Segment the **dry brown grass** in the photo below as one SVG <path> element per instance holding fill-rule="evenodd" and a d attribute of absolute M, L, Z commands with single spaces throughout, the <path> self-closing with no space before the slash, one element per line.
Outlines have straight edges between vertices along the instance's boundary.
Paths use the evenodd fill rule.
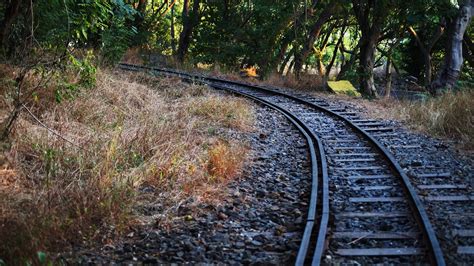
<path fill-rule="evenodd" d="M 223 70 L 218 66 L 212 66 L 214 67 L 199 68 L 199 70 L 209 75 L 234 81 L 247 82 L 252 84 L 265 86 L 267 85 L 307 91 L 326 91 L 326 89 L 322 77 L 318 75 L 313 75 L 302 73 L 301 74 L 299 79 L 290 73 L 290 74 L 283 76 L 277 73 L 272 73 L 263 79 L 259 79 L 257 74 L 255 68 L 244 69 L 239 73 Z M 195 71 L 197 68 L 189 67 L 177 66 L 178 68 Z"/>
<path fill-rule="evenodd" d="M 311 75 L 302 73 L 298 80 L 293 74 L 289 74 L 285 76 L 282 76 L 276 73 L 270 75 L 264 80 L 262 85 L 268 84 L 273 86 L 290 88 L 292 89 L 308 91 L 323 91 L 325 90 L 323 81 L 320 75 Z"/>
<path fill-rule="evenodd" d="M 425 131 L 437 136 L 450 138 L 460 140 L 468 144 L 471 148 L 474 147 L 474 89 L 447 93 L 439 97 L 429 99 L 425 102 L 401 102 L 398 106 L 394 106 L 396 111 L 396 115 L 401 119 L 405 119 L 411 126 L 419 130 Z"/>
<path fill-rule="evenodd" d="M 474 90 L 470 89 L 466 89 L 461 91 L 447 93 L 439 97 L 434 98 L 430 98 L 423 102 L 413 101 L 402 101 L 391 99 L 382 99 L 370 101 L 363 99 L 359 99 L 356 101 L 345 96 L 334 96 L 330 98 L 347 102 L 362 107 L 365 111 L 366 116 L 377 119 L 388 119 L 400 121 L 409 127 L 417 131 L 428 134 L 433 136 L 455 141 L 462 145 L 464 149 L 474 149 Z"/>
<path fill-rule="evenodd" d="M 128 49 L 123 56 L 121 62 L 131 64 L 143 65 L 144 62 L 141 55 L 141 48 L 139 47 L 134 47 Z"/>
<path fill-rule="evenodd" d="M 218 96 L 210 96 L 197 98 L 188 106 L 189 112 L 204 118 L 206 122 L 209 122 L 243 130 L 248 130 L 248 122 L 252 115 L 252 111 L 247 108 L 248 104 L 247 102 L 241 99 L 236 99 L 230 102 L 222 101 L 222 97 Z"/>
<path fill-rule="evenodd" d="M 228 96 L 213 95 L 206 87 L 182 83 L 175 79 L 156 79 L 137 74 L 111 73 L 99 73 L 97 88 L 83 91 L 74 100 L 52 105 L 40 113 L 43 122 L 82 148 L 71 145 L 39 126 L 29 117 L 23 114 L 15 127 L 11 148 L 2 155 L 9 162 L 0 172 L 0 257 L 9 263 L 23 263 L 27 260 L 35 260 L 35 252 L 64 250 L 64 245 L 111 241 L 115 235 L 125 231 L 133 219 L 133 212 L 139 187 L 144 185 L 153 186 L 161 193 L 167 194 L 165 205 L 172 206 L 188 197 L 206 200 L 212 199 L 214 193 L 222 190 L 224 184 L 239 174 L 247 151 L 245 144 L 216 132 L 252 130 L 253 119 L 252 109 L 246 101 Z"/>

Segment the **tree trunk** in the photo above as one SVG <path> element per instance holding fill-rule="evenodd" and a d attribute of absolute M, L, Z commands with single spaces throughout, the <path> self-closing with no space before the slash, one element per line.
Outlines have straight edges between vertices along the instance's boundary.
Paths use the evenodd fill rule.
<path fill-rule="evenodd" d="M 374 77 L 373 73 L 375 52 L 381 33 L 388 9 L 386 1 L 368 1 L 352 0 L 353 7 L 362 35 L 360 41 L 359 68 L 359 75 L 360 91 L 366 96 L 371 97 L 377 97 L 377 91 L 374 82 Z M 372 19 L 370 19 L 370 14 L 372 11 Z"/>
<path fill-rule="evenodd" d="M 326 21 L 330 19 L 334 10 L 336 6 L 336 1 L 331 1 L 322 12 L 319 17 L 317 21 L 312 25 L 309 35 L 304 44 L 303 48 L 300 52 L 295 55 L 295 63 L 294 65 L 295 73 L 298 77 L 304 62 L 308 57 L 313 48 L 315 42 L 318 38 L 321 32 L 321 30 Z"/>
<path fill-rule="evenodd" d="M 289 68 L 288 66 L 287 74 L 292 72 L 293 70 L 294 65 L 295 61 L 293 59 L 290 63 Z"/>
<path fill-rule="evenodd" d="M 172 54 L 175 54 L 176 52 L 176 46 L 175 31 L 174 16 L 174 12 L 175 6 L 173 5 L 171 9 L 171 25 L 170 29 L 171 41 Z"/>
<path fill-rule="evenodd" d="M 0 47 L 5 47 L 8 38 L 11 30 L 11 28 L 16 18 L 18 17 L 20 8 L 22 1 L 23 0 L 11 0 L 10 4 L 6 7 L 4 15 L 4 19 L 1 21 L 0 26 Z"/>
<path fill-rule="evenodd" d="M 463 42 L 463 55 L 466 59 L 471 67 L 472 68 L 474 68 L 474 44 L 470 38 L 470 36 L 465 31 Z"/>
<path fill-rule="evenodd" d="M 285 68 L 289 61 L 293 55 L 295 50 L 295 48 L 292 48 L 283 61 L 278 72 L 279 72 L 281 76 L 282 75 L 284 74 Z"/>
<path fill-rule="evenodd" d="M 360 48 L 359 61 L 360 59 L 359 68 L 359 81 L 361 88 L 363 94 L 370 97 L 377 97 L 377 91 L 375 86 L 373 73 L 374 65 L 374 57 L 376 46 L 375 41 L 366 35 L 365 38 L 369 38 L 369 40 L 364 40 Z M 363 35 L 362 39 L 364 37 L 364 33 Z"/>
<path fill-rule="evenodd" d="M 200 0 L 194 0 L 193 5 L 193 9 L 190 13 L 189 4 L 189 0 L 184 0 L 182 16 L 183 16 L 183 27 L 182 31 L 180 35 L 177 56 L 179 63 L 183 63 L 187 52 L 190 45 L 192 34 L 194 27 L 198 25 L 199 19 L 199 6 Z"/>
<path fill-rule="evenodd" d="M 326 80 L 330 79 L 329 78 L 330 72 L 337 56 L 337 55 L 339 48 L 343 41 L 346 29 L 347 20 L 345 20 L 343 26 L 341 30 L 341 34 L 334 48 L 334 51 L 330 62 L 327 67 L 326 72 Z"/>
<path fill-rule="evenodd" d="M 433 38 L 428 46 L 425 46 L 416 32 L 412 27 L 408 27 L 408 30 L 413 37 L 414 37 L 419 48 L 423 56 L 424 62 L 424 85 L 428 87 L 431 83 L 432 75 L 431 53 L 432 49 L 443 33 L 444 31 L 444 22 L 438 27 L 437 32 Z"/>
<path fill-rule="evenodd" d="M 433 82 L 431 87 L 432 93 L 436 95 L 441 93 L 444 89 L 451 90 L 454 86 L 459 76 L 463 61 L 462 44 L 463 40 L 463 36 L 470 22 L 474 12 L 473 1 L 471 0 L 467 0 L 460 6 L 457 17 L 449 24 L 447 33 L 449 38 L 446 49 L 444 64 L 440 71 L 437 80 Z"/>
<path fill-rule="evenodd" d="M 136 10 L 137 12 L 135 15 L 134 21 L 134 25 L 137 29 L 139 31 L 144 21 L 145 17 L 146 8 L 147 4 L 147 0 L 139 0 L 138 3 Z"/>
<path fill-rule="evenodd" d="M 352 52 L 345 49 L 343 41 L 341 44 L 341 54 L 343 54 L 346 52 L 350 54 L 350 56 L 349 60 L 344 62 L 341 66 L 341 70 L 340 71 L 336 77 L 336 80 L 338 80 L 342 79 L 347 71 L 351 69 L 352 65 L 354 65 L 355 62 L 358 54 L 357 53 L 358 48 L 359 50 L 360 44 L 360 39 L 359 42 Z"/>
<path fill-rule="evenodd" d="M 385 92 L 384 97 L 388 99 L 389 98 L 391 93 L 392 77 L 392 59 L 390 54 L 387 58 L 386 68 L 385 75 L 385 82 L 386 80 L 385 88 Z"/>

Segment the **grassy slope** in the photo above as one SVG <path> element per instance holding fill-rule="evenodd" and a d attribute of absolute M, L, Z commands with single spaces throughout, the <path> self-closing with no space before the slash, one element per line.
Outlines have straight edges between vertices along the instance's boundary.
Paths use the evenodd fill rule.
<path fill-rule="evenodd" d="M 0 173 L 0 258 L 7 262 L 18 262 L 36 258 L 36 252 L 60 250 L 70 244 L 82 244 L 94 241 L 110 241 L 109 237 L 121 232 L 134 220 L 133 209 L 137 202 L 137 191 L 142 185 L 152 186 L 167 195 L 165 205 L 171 206 L 188 197 L 194 197 L 200 200 L 210 200 L 225 184 L 240 173 L 247 150 L 246 144 L 215 132 L 230 131 L 245 132 L 253 129 L 253 108 L 242 99 L 214 94 L 205 87 L 186 84 L 174 79 L 156 79 L 121 73 L 101 72 L 98 76 L 97 87 L 80 93 L 75 99 L 58 104 L 51 100 L 38 115 L 43 122 L 66 138 L 72 140 L 77 146 L 72 145 L 50 133 L 25 114 L 20 117 L 11 139 L 11 149 L 4 151 L 3 156 L 5 163 Z"/>

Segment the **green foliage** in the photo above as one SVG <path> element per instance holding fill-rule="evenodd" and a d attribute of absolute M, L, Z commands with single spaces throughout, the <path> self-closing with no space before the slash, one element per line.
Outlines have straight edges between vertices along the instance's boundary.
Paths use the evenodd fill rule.
<path fill-rule="evenodd" d="M 46 253 L 42 252 L 43 251 L 39 251 L 37 252 L 38 260 L 39 261 L 41 265 L 45 265 L 47 261 L 47 257 Z"/>
<path fill-rule="evenodd" d="M 334 67 L 348 61 L 352 52 L 357 54 L 359 49 L 357 45 L 361 37 L 361 27 L 355 15 L 353 1 L 342 1 L 326 0 L 322 1 L 282 0 L 277 1 L 259 0 L 237 0 L 235 1 L 201 1 L 199 12 L 199 22 L 193 31 L 189 51 L 189 63 L 195 65 L 200 63 L 233 71 L 248 67 L 255 67 L 261 76 L 276 70 L 286 56 L 292 60 L 294 54 L 302 50 L 310 35 L 311 28 L 319 19 L 322 11 L 333 2 L 336 6 L 331 17 L 323 26 L 320 34 L 303 64 L 314 70 L 320 62 L 327 66 L 331 59 L 344 21 L 347 29 L 344 39 L 344 52 L 337 51 Z M 146 47 L 154 53 L 171 55 L 183 28 L 182 1 L 147 1 L 145 6 L 139 9 L 138 1 L 112 0 L 95 1 L 91 0 L 46 0 L 33 2 L 34 21 L 31 21 L 30 4 L 25 2 L 9 36 L 10 46 L 20 51 L 24 48 L 19 44 L 39 44 L 44 50 L 58 52 L 76 49 L 93 49 L 100 52 L 101 63 L 114 64 L 118 62 L 129 47 L 136 46 Z M 421 80 L 425 63 L 417 43 L 407 32 L 407 26 L 414 28 L 425 45 L 429 44 L 440 23 L 452 19 L 456 14 L 458 1 L 444 0 L 419 0 L 412 2 L 396 1 L 363 1 L 362 5 L 378 3 L 366 14 L 368 22 L 376 21 L 378 13 L 374 9 L 383 9 L 387 17 L 381 25 L 382 35 L 377 44 L 381 50 L 388 51 L 391 44 L 400 43 L 392 52 L 394 65 L 403 72 L 417 77 Z M 444 61 L 447 34 L 443 34 L 431 52 L 434 75 Z M 471 68 L 466 68 L 461 75 L 461 79 L 472 79 Z M 358 79 L 356 71 L 348 71 L 345 77 L 353 81 Z M 384 63 L 384 54 L 376 52 L 377 63 Z M 0 19 L 7 5 L 0 2 Z M 174 22 L 174 36 L 171 36 L 171 26 Z M 31 55 L 35 56 L 38 50 L 32 49 Z M 34 38 L 30 38 L 33 24 Z M 472 27 L 467 34 L 472 36 Z M 316 2 L 316 6 L 310 7 Z"/>
<path fill-rule="evenodd" d="M 80 77 L 79 85 L 80 85 L 86 88 L 91 88 L 95 86 L 96 82 L 96 68 L 94 65 L 95 56 L 92 50 L 88 50 L 85 56 L 82 60 L 78 59 L 71 55 L 70 58 L 71 65 L 70 66 L 74 72 L 78 73 Z"/>
<path fill-rule="evenodd" d="M 73 1 L 73 6 L 71 14 L 72 33 L 74 37 L 78 40 L 82 41 L 86 41 L 91 38 L 91 34 L 96 34 L 102 30 L 108 28 L 108 23 L 109 19 L 113 16 L 112 6 L 109 1 L 98 1 L 85 0 L 81 1 Z"/>
<path fill-rule="evenodd" d="M 12 49 L 20 51 L 24 48 L 13 43 L 29 44 L 23 40 L 31 39 L 31 32 L 30 25 L 34 25 L 34 40 L 44 51 L 63 52 L 67 49 L 82 48 L 86 47 L 100 50 L 104 55 L 104 60 L 115 64 L 130 45 L 131 41 L 136 33 L 136 29 L 132 23 L 137 12 L 132 5 L 121 0 L 106 0 L 102 1 L 84 0 L 48 0 L 46 1 L 34 1 L 34 22 L 29 21 L 31 16 L 28 12 L 29 6 L 25 6 L 24 12 L 22 12 L 14 25 L 14 29 L 10 36 Z"/>
<path fill-rule="evenodd" d="M 274 58 L 279 43 L 278 42 L 285 27 L 293 12 L 291 12 L 294 1 L 280 1 L 276 3 L 260 0 L 251 2 L 245 1 L 237 1 L 230 3 L 225 3 L 220 1 L 216 1 L 208 4 L 209 8 L 205 10 L 200 26 L 197 30 L 195 46 L 192 49 L 194 60 L 206 63 L 216 63 L 230 69 L 237 69 L 243 66 L 258 66 L 260 71 L 265 71 L 266 68 L 270 67 Z"/>
<path fill-rule="evenodd" d="M 135 26 L 127 26 L 127 21 L 131 21 L 137 13 L 132 7 L 122 1 L 124 0 L 114 0 L 114 11 L 113 15 L 110 19 L 110 23 L 109 27 L 102 31 L 101 36 L 102 45 L 101 46 L 101 51 L 104 58 L 104 62 L 108 64 L 113 64 L 118 63 L 123 55 L 130 46 L 134 37 L 137 33 L 137 30 Z"/>
<path fill-rule="evenodd" d="M 88 89 L 93 88 L 96 84 L 96 74 L 97 70 L 94 64 L 95 58 L 92 50 L 88 50 L 82 59 L 77 58 L 71 54 L 69 56 L 69 61 L 67 65 L 67 72 L 74 73 L 79 79 L 78 81 L 74 80 L 70 81 L 67 76 L 62 76 L 55 92 L 55 100 L 59 103 L 66 99 L 67 100 L 72 100 L 82 88 Z"/>
<path fill-rule="evenodd" d="M 135 27 L 129 28 L 125 27 L 124 22 L 117 21 L 109 28 L 102 33 L 102 45 L 101 50 L 104 58 L 104 62 L 108 64 L 115 64 L 119 62 L 123 55 L 129 47 L 134 36 L 137 32 Z"/>

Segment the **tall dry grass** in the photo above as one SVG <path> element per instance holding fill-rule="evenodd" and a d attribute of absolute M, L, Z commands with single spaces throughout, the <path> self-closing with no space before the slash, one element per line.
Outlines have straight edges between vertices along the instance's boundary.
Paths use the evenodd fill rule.
<path fill-rule="evenodd" d="M 198 64 L 198 68 L 202 73 L 234 81 L 246 82 L 263 86 L 273 86 L 313 92 L 317 91 L 319 92 L 326 91 L 326 84 L 321 76 L 305 73 L 301 73 L 298 79 L 294 74 L 290 73 L 284 76 L 278 73 L 271 73 L 262 78 L 258 76 L 255 68 L 253 67 L 243 69 L 239 72 L 219 67 L 219 65 L 215 65 L 211 66 Z M 196 68 L 192 66 L 182 65 L 175 65 L 175 67 L 188 71 L 196 71 Z"/>
<path fill-rule="evenodd" d="M 175 79 L 157 79 L 135 74 L 100 72 L 97 79 L 97 88 L 83 91 L 74 100 L 52 105 L 40 113 L 40 119 L 52 129 L 77 145 L 72 145 L 52 134 L 23 113 L 14 130 L 11 147 L 3 153 L 8 162 L 0 172 L 0 258 L 9 263 L 38 262 L 35 254 L 39 251 L 52 252 L 62 250 L 71 245 L 88 245 L 92 243 L 111 241 L 133 222 L 138 189 L 143 185 L 152 186 L 159 192 L 168 195 L 163 204 L 173 205 L 187 197 L 208 200 L 214 192 L 224 189 L 222 185 L 235 177 L 240 173 L 247 151 L 246 144 L 215 132 L 251 130 L 253 122 L 252 109 L 246 101 L 232 97 L 215 95 L 205 87 L 183 83 Z"/>
<path fill-rule="evenodd" d="M 424 102 L 403 102 L 393 107 L 400 118 L 405 119 L 410 125 L 419 130 L 428 132 L 436 136 L 452 138 L 460 140 L 468 144 L 471 148 L 474 147 L 474 90 L 470 89 L 459 91 L 446 93 L 439 97 L 434 98 L 430 98 Z"/>
<path fill-rule="evenodd" d="M 454 140 L 458 143 L 460 148 L 469 150 L 474 148 L 474 90 L 468 88 L 459 91 L 449 92 L 437 97 L 432 97 L 428 98 L 424 101 L 417 101 L 386 99 L 373 100 L 359 99 L 355 101 L 346 96 L 340 95 L 330 97 L 325 95 L 331 100 L 336 100 L 361 107 L 365 112 L 366 116 L 377 119 L 390 119 L 399 121 L 406 125 L 410 128 L 423 133 L 449 140 Z"/>
<path fill-rule="evenodd" d="M 299 78 L 296 78 L 294 74 L 288 74 L 284 76 L 277 73 L 270 74 L 264 81 L 262 85 L 271 85 L 273 86 L 289 88 L 297 90 L 310 91 L 314 92 L 315 91 L 324 91 L 326 90 L 324 82 L 321 76 L 317 75 L 313 75 L 301 73 Z"/>

